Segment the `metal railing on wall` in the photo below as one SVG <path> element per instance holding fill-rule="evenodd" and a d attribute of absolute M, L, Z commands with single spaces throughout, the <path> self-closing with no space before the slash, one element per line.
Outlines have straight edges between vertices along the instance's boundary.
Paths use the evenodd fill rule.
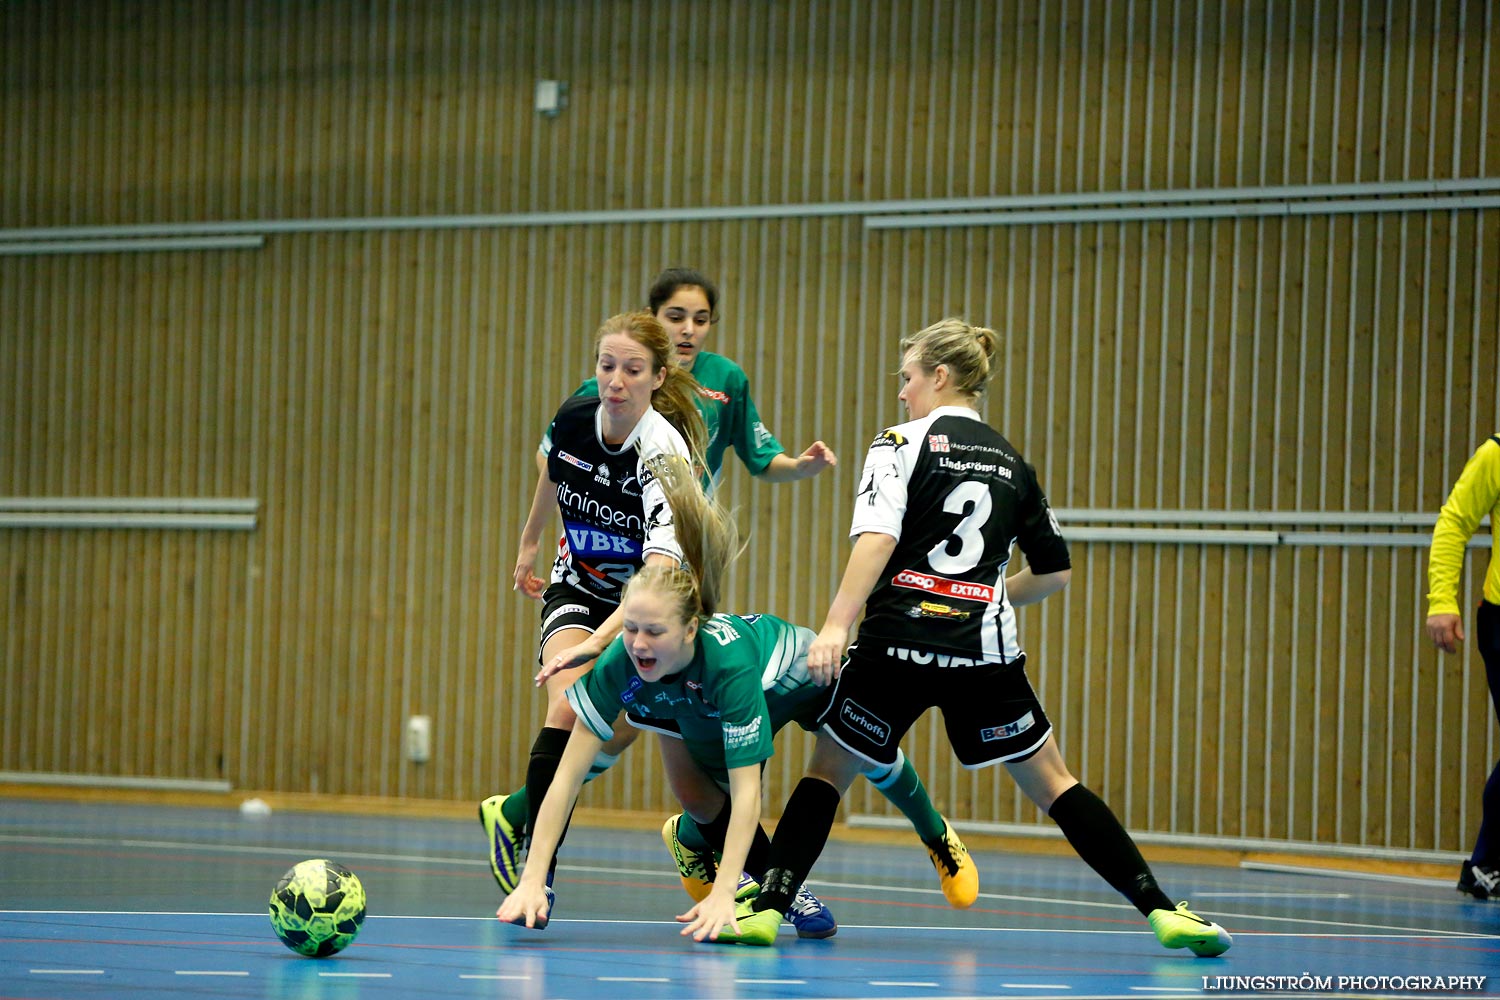
<path fill-rule="evenodd" d="M 32 256 L 62 254 L 240 249 L 260 249 L 264 243 L 263 236 L 212 236 L 186 237 L 117 238 L 51 238 L 27 241 L 16 241 L 9 238 L 0 238 L 0 256 Z"/>
<path fill-rule="evenodd" d="M 259 499 L 253 498 L 90 497 L 0 497 L 0 528 L 35 528 L 108 529 L 113 528 L 253 531 L 256 527 Z"/>
<path fill-rule="evenodd" d="M 1290 215 L 1311 215 L 1500 208 L 1500 195 L 1477 195 L 1473 192 L 1500 191 L 1500 176 L 1357 183 L 1058 193 L 931 199 L 516 213 L 165 222 L 0 229 L 0 255 L 60 252 L 52 241 L 74 241 L 76 252 L 105 252 L 115 250 L 207 249 L 260 246 L 260 242 L 167 245 L 151 240 L 180 239 L 258 238 L 277 234 L 573 226 L 863 216 L 868 229 L 913 228 Z"/>
<path fill-rule="evenodd" d="M 1135 543 L 1273 546 L 1374 547 L 1427 547 L 1438 515 L 1424 512 L 1266 511 L 1058 508 L 1053 510 L 1069 541 Z M 1333 531 L 1324 528 L 1401 527 L 1416 529 L 1402 532 Z M 1477 548 L 1490 546 L 1489 537 L 1477 532 L 1467 545 Z M 1241 525 L 1250 527 L 1205 528 L 1201 525 Z M 1270 530 L 1285 527 L 1313 528 L 1293 531 Z M 1147 524 L 1173 527 L 1140 527 Z M 1480 525 L 1488 527 L 1487 517 Z"/>
<path fill-rule="evenodd" d="M 1247 203 L 1243 200 L 1204 204 L 1186 204 L 1108 208 L 1059 208 L 1035 210 L 934 214 L 870 215 L 864 219 L 867 229 L 907 229 L 1153 221 L 1197 219 L 1310 216 L 1404 212 L 1487 209 L 1500 207 L 1500 195 L 1415 198 L 1371 198 Z"/>

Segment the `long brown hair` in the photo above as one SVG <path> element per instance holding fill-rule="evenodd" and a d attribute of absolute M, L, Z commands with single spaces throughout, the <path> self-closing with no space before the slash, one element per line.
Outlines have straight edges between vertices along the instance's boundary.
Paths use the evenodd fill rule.
<path fill-rule="evenodd" d="M 665 371 L 663 383 L 652 392 L 651 404 L 683 437 L 695 462 L 703 466 L 707 440 L 706 426 L 696 403 L 700 386 L 690 373 L 677 364 L 671 341 L 661 323 L 649 311 L 642 310 L 614 315 L 599 328 L 595 340 L 596 360 L 603 339 L 614 334 L 624 334 L 647 349 L 651 353 L 653 374 Z"/>

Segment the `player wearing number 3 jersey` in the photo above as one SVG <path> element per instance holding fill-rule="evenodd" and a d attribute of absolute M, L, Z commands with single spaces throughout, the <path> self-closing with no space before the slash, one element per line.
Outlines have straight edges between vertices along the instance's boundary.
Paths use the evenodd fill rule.
<path fill-rule="evenodd" d="M 1021 660 L 1014 609 L 1006 596 L 1004 576 L 1013 542 L 1019 542 L 1033 574 L 1049 574 L 1070 569 L 1068 550 L 1033 472 L 1012 446 L 969 406 L 940 406 L 923 417 L 881 432 L 868 451 L 850 534 L 856 537 L 871 532 L 897 540 L 888 564 L 894 571 L 882 574 L 868 600 L 859 638 L 870 646 L 876 638 L 894 647 L 921 647 L 950 654 L 950 661 L 1011 663 Z"/>
<path fill-rule="evenodd" d="M 894 761 L 902 737 L 929 707 L 940 708 L 955 755 L 967 769 L 1003 762 L 1024 792 L 1058 824 L 1077 853 L 1145 915 L 1162 944 L 1207 956 L 1220 954 L 1232 944 L 1225 930 L 1167 899 L 1131 838 L 1105 803 L 1070 775 L 1051 735 L 1051 725 L 1027 679 L 1013 608 L 1043 599 L 1065 586 L 1071 573 L 1068 550 L 1033 471 L 1004 437 L 985 424 L 974 407 L 990 377 L 997 337 L 992 331 L 949 318 L 902 340 L 901 399 L 911 419 L 878 434 L 867 455 L 851 526 L 854 545 L 838 592 L 808 656 L 809 672 L 837 678 L 837 686 L 819 722 L 832 740 L 817 743 L 808 771 L 789 799 L 773 840 L 766 878 L 749 911 L 783 910 L 815 861 L 855 771 L 849 759 L 878 764 Z M 1006 576 L 1012 545 L 1018 543 L 1029 565 Z M 866 613 L 846 663 L 840 661 L 860 609 Z M 847 753 L 826 752 L 835 744 Z"/>

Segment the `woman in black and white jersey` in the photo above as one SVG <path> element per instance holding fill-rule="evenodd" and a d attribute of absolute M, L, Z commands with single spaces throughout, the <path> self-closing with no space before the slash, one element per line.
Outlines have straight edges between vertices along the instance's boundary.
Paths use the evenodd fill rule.
<path fill-rule="evenodd" d="M 1052 738 L 1050 724 L 1026 677 L 1014 607 L 1042 600 L 1067 584 L 1071 572 L 1068 550 L 1031 466 L 973 408 L 990 377 L 997 338 L 993 331 L 948 318 L 902 340 L 901 399 L 911 419 L 878 434 L 867 454 L 851 527 L 854 545 L 838 592 L 808 656 L 809 672 L 838 683 L 820 723 L 832 740 L 819 740 L 807 773 L 792 794 L 773 839 L 770 869 L 752 911 L 783 910 L 822 849 L 844 791 L 857 773 L 857 759 L 876 764 L 895 760 L 901 738 L 928 708 L 940 707 L 956 758 L 968 769 L 1004 762 L 1021 789 L 1059 825 L 1078 854 L 1145 915 L 1162 944 L 1207 956 L 1220 954 L 1232 944 L 1226 931 L 1165 897 L 1131 838 L 1105 803 L 1071 776 Z M 1028 566 L 1006 576 L 1012 544 L 1025 554 Z M 857 644 L 848 647 L 850 630 L 863 607 Z"/>
<path fill-rule="evenodd" d="M 673 361 L 673 347 L 663 326 L 647 311 L 614 315 L 595 334 L 598 397 L 571 397 L 560 406 L 548 431 L 549 450 L 523 531 L 513 574 L 516 589 L 543 602 L 539 663 L 570 659 L 568 652 L 591 638 L 606 642 L 619 630 L 622 586 L 645 564 L 678 565 L 682 559 L 666 497 L 647 466 L 651 458 L 671 454 L 700 465 L 705 433 L 692 376 Z M 526 775 L 533 824 L 576 718 L 563 693 L 593 661 L 585 656 L 547 680 L 548 713 L 532 747 Z M 535 575 L 534 566 L 542 535 L 554 512 L 561 514 L 563 529 L 548 584 Z M 505 858 L 515 872 L 520 864 L 512 851 Z"/>

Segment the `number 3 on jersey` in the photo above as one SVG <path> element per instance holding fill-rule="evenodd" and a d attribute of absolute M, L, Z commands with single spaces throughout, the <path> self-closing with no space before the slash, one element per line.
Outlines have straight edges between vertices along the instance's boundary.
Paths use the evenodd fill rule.
<path fill-rule="evenodd" d="M 945 498 L 942 506 L 945 512 L 963 515 L 950 534 L 927 553 L 927 561 L 934 572 L 950 575 L 958 575 L 968 572 L 978 565 L 985 551 L 983 528 L 992 511 L 992 501 L 988 486 L 982 482 L 965 481 L 958 484 Z"/>

